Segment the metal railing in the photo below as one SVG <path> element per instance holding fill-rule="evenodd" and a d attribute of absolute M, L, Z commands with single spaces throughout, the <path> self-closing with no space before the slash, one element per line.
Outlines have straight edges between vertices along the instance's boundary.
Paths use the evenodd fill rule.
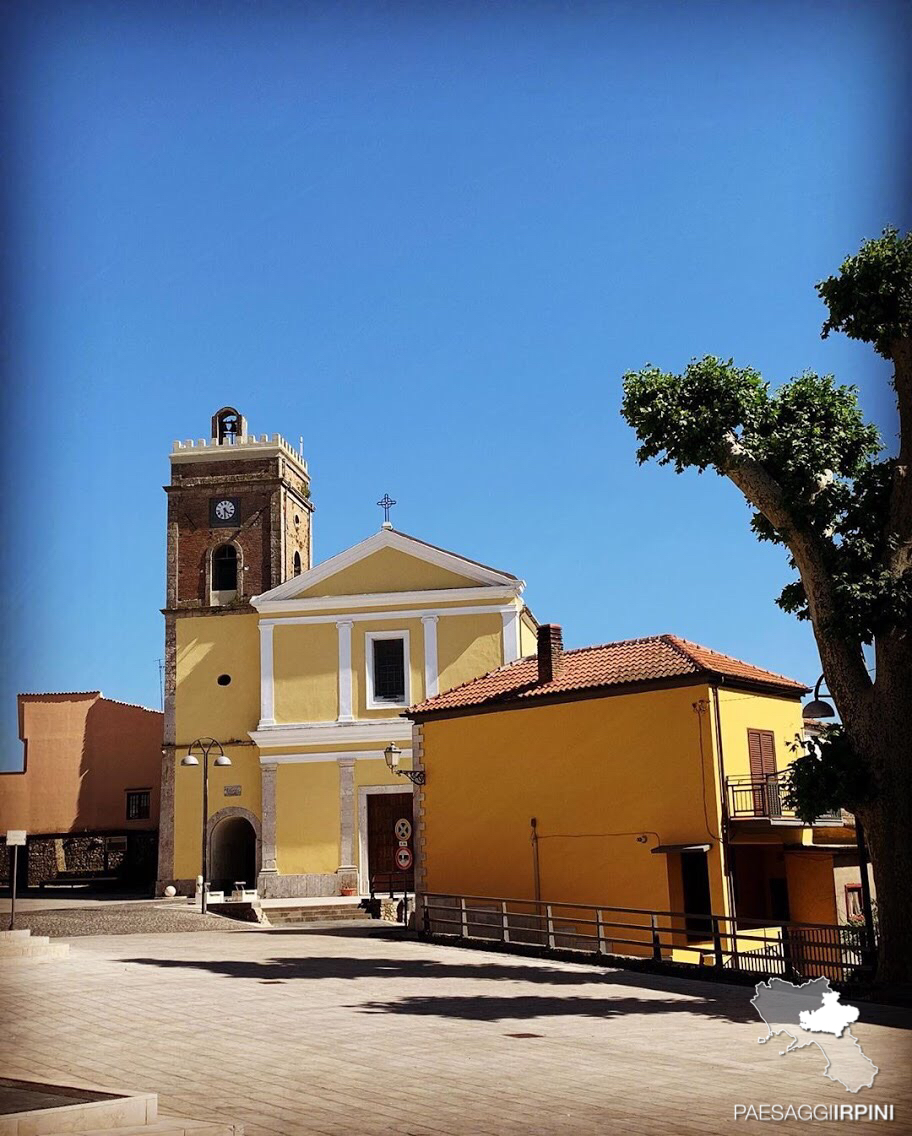
<path fill-rule="evenodd" d="M 825 976 L 838 984 L 853 984 L 871 979 L 874 968 L 874 943 L 868 943 L 864 928 L 760 920 L 707 914 L 607 907 L 531 900 L 430 893 L 421 896 L 423 929 L 426 933 L 582 952 L 599 956 L 667 963 L 743 973 L 763 977 L 809 978 Z"/>
<path fill-rule="evenodd" d="M 414 892 L 414 877 L 413 872 L 393 871 L 395 872 L 380 872 L 371 874 L 369 881 L 369 893 L 371 900 L 382 893 L 388 894 L 389 898 L 394 898 L 397 893 L 410 894 Z"/>
<path fill-rule="evenodd" d="M 785 778 L 780 774 L 770 774 L 765 776 L 738 775 L 726 777 L 729 815 L 733 819 L 765 818 L 771 820 L 781 820 L 800 821 L 794 810 L 786 807 L 783 802 L 786 788 Z M 841 813 L 837 811 L 822 814 L 817 818 L 817 822 L 843 823 Z"/>

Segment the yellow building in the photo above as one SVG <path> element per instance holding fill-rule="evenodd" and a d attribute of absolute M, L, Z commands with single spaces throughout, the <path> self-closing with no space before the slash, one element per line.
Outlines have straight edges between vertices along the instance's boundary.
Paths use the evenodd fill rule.
<path fill-rule="evenodd" d="M 802 731 L 801 700 L 805 685 L 667 634 L 564 652 L 558 626 L 541 626 L 537 652 L 413 707 L 413 749 L 427 778 L 419 791 L 416 886 L 420 895 L 487 897 L 721 916 L 757 921 L 837 922 L 834 871 L 858 863 L 853 828 L 837 815 L 805 826 L 784 806 L 781 774 L 796 756 L 791 746 Z"/>
<path fill-rule="evenodd" d="M 180 764 L 195 739 L 215 738 L 232 764 L 210 768 L 207 828 L 213 889 L 243 880 L 267 898 L 368 892 L 373 884 L 410 884 L 412 873 L 396 868 L 395 821 L 412 818 L 412 782 L 401 774 L 410 768 L 411 726 L 402 716 L 405 708 L 533 650 L 536 624 L 522 603 L 522 580 L 397 531 L 387 522 L 370 538 L 312 568 L 309 473 L 302 457 L 277 435 L 256 438 L 233 407 L 215 414 L 209 440 L 175 444 L 169 498 L 168 587 L 162 816 L 158 886 L 190 891 L 201 868 L 202 770 Z M 383 750 L 392 743 L 404 752 L 400 774 L 389 771 Z"/>

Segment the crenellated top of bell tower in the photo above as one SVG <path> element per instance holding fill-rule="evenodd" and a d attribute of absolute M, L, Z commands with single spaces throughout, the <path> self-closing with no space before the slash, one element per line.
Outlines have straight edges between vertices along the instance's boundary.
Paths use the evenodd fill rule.
<path fill-rule="evenodd" d="M 274 450 L 295 465 L 305 480 L 310 482 L 307 464 L 300 449 L 295 450 L 287 440 L 279 434 L 257 436 L 248 432 L 247 419 L 232 407 L 223 407 L 212 416 L 210 437 L 196 440 L 173 441 L 171 457 L 172 466 L 177 462 L 216 461 L 246 456 L 263 457 L 270 450 Z"/>
<path fill-rule="evenodd" d="M 174 442 L 170 456 L 171 484 L 165 487 L 168 498 L 167 612 L 249 610 L 249 597 L 270 589 L 312 565 L 310 479 L 306 460 L 279 434 L 252 436 L 242 413 L 228 405 L 212 415 L 210 438 Z"/>

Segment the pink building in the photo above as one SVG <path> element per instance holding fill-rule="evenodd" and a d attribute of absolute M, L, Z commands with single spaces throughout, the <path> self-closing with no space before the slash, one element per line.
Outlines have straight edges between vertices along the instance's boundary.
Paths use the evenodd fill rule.
<path fill-rule="evenodd" d="M 18 696 L 19 732 L 24 748 L 22 770 L 0 773 L 0 837 L 10 829 L 26 829 L 28 844 L 19 854 L 19 886 L 38 886 L 56 881 L 107 880 L 138 886 L 154 881 L 159 814 L 163 713 L 109 699 L 95 692 L 24 694 Z M 0 854 L 0 872 L 8 879 L 8 857 Z"/>

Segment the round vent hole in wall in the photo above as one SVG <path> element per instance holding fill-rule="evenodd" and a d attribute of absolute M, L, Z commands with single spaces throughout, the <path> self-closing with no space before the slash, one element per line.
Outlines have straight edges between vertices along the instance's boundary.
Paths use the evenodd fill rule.
<path fill-rule="evenodd" d="M 226 686 L 230 684 L 232 680 L 230 675 L 226 674 L 222 674 L 218 676 L 217 682 L 221 686 Z"/>

